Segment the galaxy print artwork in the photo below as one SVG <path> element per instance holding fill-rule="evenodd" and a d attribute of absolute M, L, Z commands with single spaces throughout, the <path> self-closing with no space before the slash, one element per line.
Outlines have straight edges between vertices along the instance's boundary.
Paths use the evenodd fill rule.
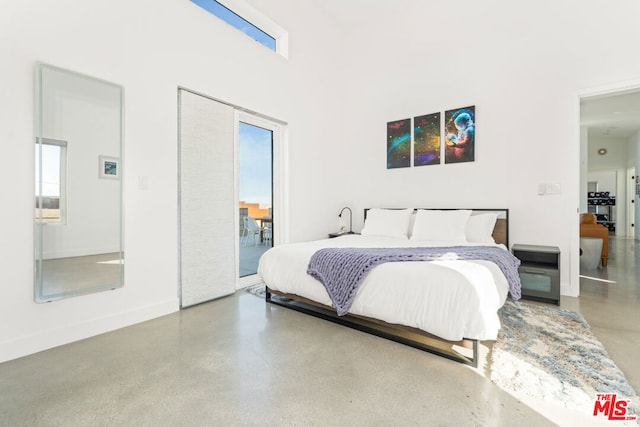
<path fill-rule="evenodd" d="M 387 123 L 387 169 L 407 167 L 410 167 L 411 159 L 411 119 L 404 119 Z"/>
<path fill-rule="evenodd" d="M 414 166 L 433 165 L 440 164 L 441 138 L 440 113 L 436 113 L 420 116 L 414 118 Z"/>
<path fill-rule="evenodd" d="M 471 106 L 452 110 L 445 111 L 445 163 L 452 163 L 471 162 L 475 160 L 474 156 L 475 144 L 475 132 L 476 128 L 475 119 L 475 106 Z"/>

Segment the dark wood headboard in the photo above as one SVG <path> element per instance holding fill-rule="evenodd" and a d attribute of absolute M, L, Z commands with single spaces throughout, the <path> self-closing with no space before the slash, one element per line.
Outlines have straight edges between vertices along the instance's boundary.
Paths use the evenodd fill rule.
<path fill-rule="evenodd" d="M 493 212 L 498 213 L 498 216 L 492 235 L 496 243 L 503 244 L 509 249 L 509 209 L 472 209 L 466 208 L 472 211 L 472 215 L 475 213 L 486 213 Z M 454 208 L 447 209 L 431 208 L 414 208 L 414 211 L 419 209 L 422 210 L 458 210 Z M 370 208 L 364 208 L 364 218 L 366 221 L 367 213 Z M 390 209 L 407 209 L 405 208 L 387 208 Z"/>

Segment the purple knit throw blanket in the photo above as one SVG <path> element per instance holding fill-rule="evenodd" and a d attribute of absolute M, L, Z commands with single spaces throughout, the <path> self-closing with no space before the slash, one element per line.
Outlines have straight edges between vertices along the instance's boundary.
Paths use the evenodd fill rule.
<path fill-rule="evenodd" d="M 321 249 L 314 253 L 309 262 L 307 273 L 323 283 L 337 311 L 340 316 L 347 314 L 353 302 L 359 286 L 371 269 L 382 263 L 389 262 L 451 260 L 486 260 L 495 263 L 503 273 L 508 281 L 511 298 L 515 301 L 521 298 L 521 285 L 518 272 L 519 260 L 508 251 L 499 247 L 487 246 L 452 246 L 450 247 L 420 247 L 398 248 L 329 248 Z"/>

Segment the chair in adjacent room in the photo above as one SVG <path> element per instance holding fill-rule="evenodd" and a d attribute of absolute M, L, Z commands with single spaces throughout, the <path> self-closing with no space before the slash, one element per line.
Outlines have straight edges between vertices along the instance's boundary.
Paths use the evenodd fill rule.
<path fill-rule="evenodd" d="M 606 267 L 608 259 L 609 235 L 609 231 L 606 226 L 597 223 L 596 215 L 591 213 L 584 213 L 580 215 L 580 237 L 585 237 L 598 238 L 602 239 L 602 246 L 601 259 L 602 267 Z"/>

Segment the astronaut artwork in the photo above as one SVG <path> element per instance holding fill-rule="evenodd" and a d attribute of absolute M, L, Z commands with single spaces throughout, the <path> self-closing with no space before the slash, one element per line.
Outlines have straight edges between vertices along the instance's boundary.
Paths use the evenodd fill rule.
<path fill-rule="evenodd" d="M 475 105 L 467 107 L 445 111 L 445 163 L 453 163 L 470 162 L 474 161 L 475 137 Z"/>

